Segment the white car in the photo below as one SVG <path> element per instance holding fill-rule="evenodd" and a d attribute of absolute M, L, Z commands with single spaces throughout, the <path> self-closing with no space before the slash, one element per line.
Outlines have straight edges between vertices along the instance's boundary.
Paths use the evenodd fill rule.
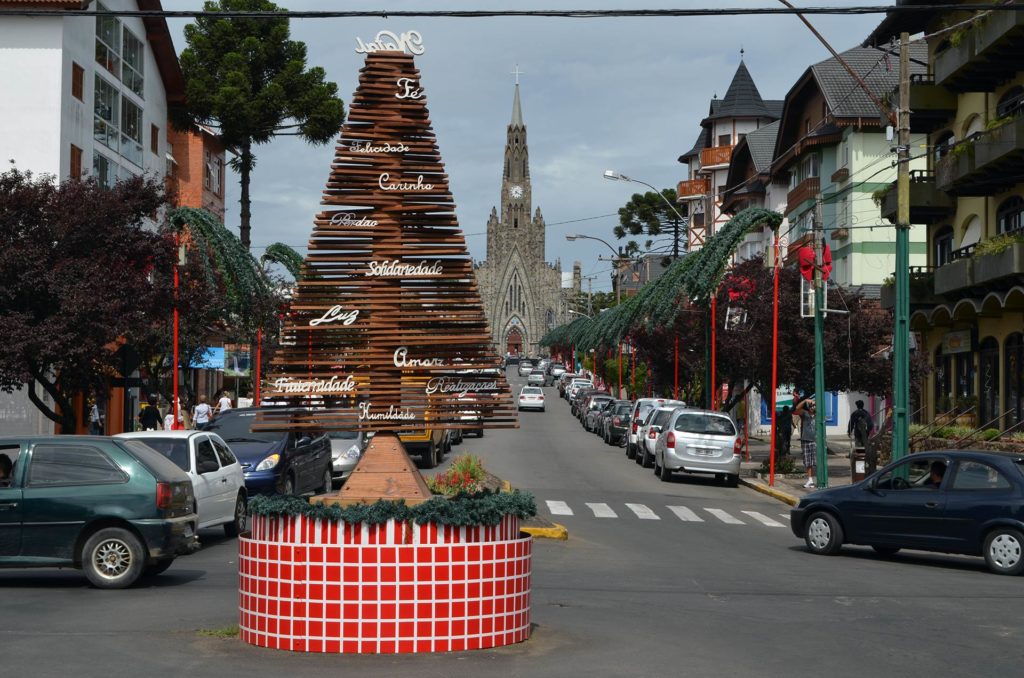
<path fill-rule="evenodd" d="M 671 406 L 686 407 L 686 402 L 665 398 L 640 398 L 634 402 L 632 411 L 630 415 L 629 432 L 626 449 L 626 455 L 628 459 L 635 459 L 640 450 L 639 433 L 640 429 L 648 415 L 654 408 Z"/>
<path fill-rule="evenodd" d="M 521 389 L 518 398 L 518 410 L 531 409 L 545 411 L 545 399 L 543 389 L 539 387 L 526 386 Z"/>
<path fill-rule="evenodd" d="M 519 363 L 518 368 L 518 376 L 524 377 L 529 375 L 533 368 L 533 362 L 526 360 L 524 360 Z"/>
<path fill-rule="evenodd" d="M 178 430 L 174 431 L 152 431 L 117 434 L 114 438 L 136 440 L 155 450 L 174 463 L 190 477 L 193 486 L 198 518 L 197 529 L 222 525 L 226 535 L 235 537 L 246 529 L 247 497 L 242 467 L 229 447 L 218 434 L 194 430 Z"/>
<path fill-rule="evenodd" d="M 655 449 L 658 437 L 676 409 L 680 409 L 680 406 L 665 406 L 652 409 L 638 432 L 638 443 L 635 461 L 643 467 L 648 468 L 653 466 Z"/>

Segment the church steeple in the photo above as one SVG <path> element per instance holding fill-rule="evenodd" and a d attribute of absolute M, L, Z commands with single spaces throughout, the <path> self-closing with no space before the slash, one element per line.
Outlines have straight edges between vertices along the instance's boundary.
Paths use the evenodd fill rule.
<path fill-rule="evenodd" d="M 522 116 L 519 91 L 519 85 L 518 82 L 515 86 L 512 116 L 510 124 L 513 126 L 524 127 Z"/>

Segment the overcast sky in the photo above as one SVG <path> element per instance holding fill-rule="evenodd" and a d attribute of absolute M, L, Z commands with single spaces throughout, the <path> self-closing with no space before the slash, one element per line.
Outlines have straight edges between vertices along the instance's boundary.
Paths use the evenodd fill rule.
<path fill-rule="evenodd" d="M 308 44 L 308 65 L 323 67 L 347 104 L 356 86 L 364 56 L 355 53 L 356 36 L 368 42 L 380 30 L 419 30 L 427 52 L 416 58 L 435 131 L 457 206 L 457 214 L 473 258 L 484 259 L 486 221 L 499 196 L 506 128 L 510 120 L 515 65 L 519 64 L 523 115 L 527 126 L 534 208 L 540 207 L 548 225 L 545 257 L 570 271 L 574 260 L 582 261 L 584 275 L 596 274 L 593 291 L 610 290 L 609 263 L 597 261 L 609 249 L 594 241 L 566 242 L 566 233 L 595 235 L 617 245 L 612 232 L 619 208 L 644 186 L 604 180 L 601 174 L 609 168 L 661 188 L 674 187 L 687 170 L 676 158 L 692 146 L 713 95 L 723 96 L 745 49 L 745 61 L 763 97 L 781 99 L 806 67 L 829 56 L 826 50 L 795 16 L 735 16 L 707 18 L 546 19 L 542 18 L 292 19 L 292 38 Z M 304 253 L 334 151 L 333 144 L 315 148 L 287 136 L 256 149 L 257 166 L 252 177 L 252 239 L 254 256 L 272 242 L 284 242 Z M 489 9 L 596 9 L 773 6 L 775 0 L 550 0 L 485 3 Z M 329 9 L 378 10 L 477 9 L 486 5 L 473 2 L 283 0 L 280 4 L 292 10 Z M 811 17 L 811 21 L 838 50 L 854 47 L 882 20 L 880 15 Z M 239 209 L 237 175 L 228 173 L 226 224 L 237 233 Z M 165 9 L 201 9 L 200 0 L 164 0 Z M 184 48 L 183 19 L 169 21 L 178 52 Z M 846 0 L 798 0 L 793 4 L 809 6 L 865 4 Z"/>

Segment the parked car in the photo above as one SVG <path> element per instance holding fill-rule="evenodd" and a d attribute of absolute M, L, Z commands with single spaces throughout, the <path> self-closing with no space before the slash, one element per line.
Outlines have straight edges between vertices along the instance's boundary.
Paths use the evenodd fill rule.
<path fill-rule="evenodd" d="M 349 477 L 365 451 L 368 441 L 366 433 L 355 431 L 329 431 L 328 436 L 330 441 L 332 464 L 332 487 L 340 486 Z"/>
<path fill-rule="evenodd" d="M 566 371 L 564 364 L 560 362 L 551 362 L 548 366 L 546 372 L 549 378 L 548 384 L 553 385 Z"/>
<path fill-rule="evenodd" d="M 790 511 L 791 529 L 798 538 L 804 539 L 809 551 L 822 555 L 836 555 L 844 544 L 869 545 L 882 556 L 891 556 L 904 548 L 984 557 L 990 570 L 998 574 L 1016 575 L 1024 572 L 1024 457 L 1018 454 L 963 450 L 920 452 L 891 463 L 859 483 L 817 491 L 806 496 Z"/>
<path fill-rule="evenodd" d="M 241 463 L 248 495 L 277 493 L 291 495 L 329 492 L 332 486 L 332 463 L 330 442 L 325 432 L 317 430 L 296 432 L 253 430 L 252 426 L 261 408 L 238 408 L 219 415 L 208 425 L 206 431 L 216 433 L 229 445 Z M 288 411 L 281 408 L 272 408 L 276 411 Z"/>
<path fill-rule="evenodd" d="M 546 376 L 544 370 L 540 368 L 533 368 L 530 372 L 527 378 L 527 384 L 533 386 L 546 386 Z"/>
<path fill-rule="evenodd" d="M 530 386 L 524 386 L 520 391 L 518 398 L 518 410 L 531 409 L 536 410 L 545 411 L 545 399 L 543 391 L 540 387 Z"/>
<path fill-rule="evenodd" d="M 594 394 L 588 398 L 584 405 L 581 419 L 585 430 L 589 432 L 594 432 L 597 423 L 597 420 L 605 406 L 609 405 L 614 400 L 610 395 Z"/>
<path fill-rule="evenodd" d="M 619 445 L 623 443 L 630 428 L 630 417 L 633 407 L 633 402 L 626 400 L 618 400 L 612 406 L 606 409 L 602 421 L 602 438 L 607 445 Z"/>
<path fill-rule="evenodd" d="M 458 399 L 469 401 L 465 409 L 460 409 L 460 419 L 467 428 L 461 429 L 460 434 L 462 436 L 472 433 L 479 437 L 484 437 L 484 430 L 482 426 L 483 418 L 482 411 L 479 406 L 472 401 L 478 400 L 480 396 L 473 392 L 468 392 Z"/>
<path fill-rule="evenodd" d="M 242 467 L 227 444 L 216 433 L 192 430 L 150 431 L 117 434 L 114 438 L 126 440 L 135 440 L 151 448 L 171 461 L 188 475 L 192 482 L 198 518 L 198 529 L 222 525 L 226 536 L 234 537 L 245 530 L 247 510 L 247 494 Z"/>
<path fill-rule="evenodd" d="M 575 397 L 578 391 L 582 388 L 593 388 L 593 383 L 590 379 L 584 378 L 574 378 L 566 388 L 566 399 L 572 403 L 572 401 Z"/>
<path fill-rule="evenodd" d="M 561 376 L 560 376 L 557 382 L 557 386 L 559 391 L 559 396 L 564 399 L 566 396 L 566 392 L 569 385 L 573 379 L 577 378 L 577 374 L 572 372 L 566 372 Z"/>
<path fill-rule="evenodd" d="M 635 459 L 640 448 L 639 439 L 639 430 L 649 413 L 658 407 L 675 406 L 686 406 L 683 401 L 661 398 L 640 398 L 634 402 L 629 424 L 629 433 L 626 446 L 626 456 L 630 459 Z"/>
<path fill-rule="evenodd" d="M 74 567 L 82 570 L 92 585 L 109 590 L 131 586 L 142 574 L 155 575 L 166 570 L 178 554 L 186 551 L 195 543 L 195 497 L 192 483 L 187 474 L 168 459 L 139 442 L 96 436 L 68 436 L 0 437 L 0 453 L 13 460 L 12 476 L 0 486 L 0 567 Z"/>
<path fill-rule="evenodd" d="M 569 398 L 570 408 L 571 413 L 582 425 L 582 417 L 583 409 L 589 396 L 595 393 L 600 393 L 601 391 L 592 385 L 583 385 L 574 388 Z"/>
<path fill-rule="evenodd" d="M 518 376 L 524 377 L 529 375 L 533 368 L 533 363 L 528 360 L 521 360 L 518 365 Z"/>
<path fill-rule="evenodd" d="M 663 431 L 672 413 L 678 408 L 674 406 L 663 406 L 651 410 L 638 432 L 638 450 L 634 460 L 643 467 L 648 468 L 653 465 L 655 447 L 658 436 Z"/>
<path fill-rule="evenodd" d="M 656 441 L 654 457 L 654 472 L 662 481 L 670 482 L 674 472 L 697 473 L 710 473 L 731 488 L 738 484 L 741 460 L 741 440 L 732 419 L 726 414 L 710 410 L 680 408 L 674 410 Z"/>

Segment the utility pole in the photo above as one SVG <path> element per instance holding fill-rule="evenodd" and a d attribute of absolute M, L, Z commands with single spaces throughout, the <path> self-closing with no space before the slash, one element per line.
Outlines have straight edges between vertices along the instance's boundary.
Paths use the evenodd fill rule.
<path fill-rule="evenodd" d="M 893 340 L 893 416 L 892 459 L 896 460 L 906 455 L 908 451 L 909 367 L 909 232 L 910 228 L 909 181 L 910 140 L 909 99 L 909 33 L 903 31 L 900 36 L 899 91 L 898 121 L 899 129 L 897 153 L 898 161 L 895 277 L 895 322 Z"/>
<path fill-rule="evenodd" d="M 823 248 L 824 243 L 821 212 L 822 206 L 818 201 L 814 211 L 813 231 L 815 262 L 813 279 L 814 289 L 814 327 L 815 349 L 815 397 L 816 483 L 818 488 L 828 487 L 827 449 L 825 417 L 824 341 L 823 332 L 823 309 L 824 303 Z"/>

